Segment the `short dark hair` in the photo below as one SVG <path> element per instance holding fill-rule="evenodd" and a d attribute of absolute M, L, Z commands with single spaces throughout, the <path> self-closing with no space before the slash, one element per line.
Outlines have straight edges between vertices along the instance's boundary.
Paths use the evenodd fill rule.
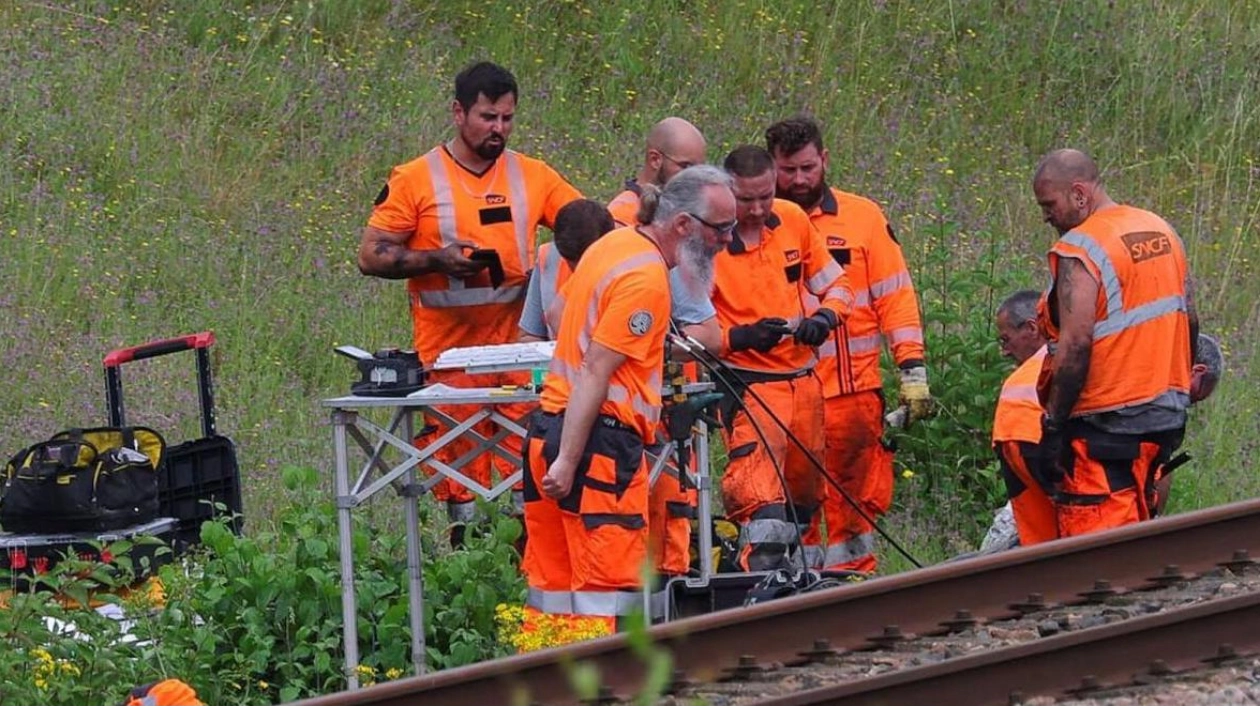
<path fill-rule="evenodd" d="M 456 75 L 454 85 L 455 98 L 466 111 L 478 101 L 478 96 L 484 94 L 492 103 L 509 92 L 515 98 L 519 97 L 517 83 L 512 73 L 505 68 L 488 61 L 482 61 L 468 65 Z"/>
<path fill-rule="evenodd" d="M 1223 357 L 1221 349 L 1217 341 L 1210 335 L 1199 333 L 1197 341 L 1195 364 L 1202 364 L 1206 367 L 1208 380 L 1215 384 L 1220 380 L 1223 368 Z"/>
<path fill-rule="evenodd" d="M 775 166 L 772 156 L 766 149 L 756 145 L 746 144 L 736 148 L 727 155 L 723 163 L 724 169 L 734 176 L 744 178 L 758 177 L 769 171 L 773 171 Z"/>
<path fill-rule="evenodd" d="M 575 263 L 581 258 L 586 249 L 600 237 L 615 228 L 615 222 L 609 210 L 601 203 L 585 198 L 572 201 L 561 208 L 557 214 L 554 227 L 554 242 L 557 250 L 565 259 Z"/>
<path fill-rule="evenodd" d="M 777 122 L 768 127 L 765 132 L 766 148 L 773 154 L 777 152 L 785 156 L 791 156 L 808 145 L 814 145 L 820 154 L 824 150 L 821 129 L 818 123 L 811 117 L 802 115 Z"/>
<path fill-rule="evenodd" d="M 1015 292 L 1004 300 L 999 306 L 996 313 L 998 315 L 1005 313 L 1011 323 L 1019 325 L 1031 319 L 1037 319 L 1037 305 L 1042 294 L 1035 290 L 1027 289 Z"/>

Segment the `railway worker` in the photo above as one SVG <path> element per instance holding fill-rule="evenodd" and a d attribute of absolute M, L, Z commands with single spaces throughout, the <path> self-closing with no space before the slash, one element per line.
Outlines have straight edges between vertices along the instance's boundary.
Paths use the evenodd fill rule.
<path fill-rule="evenodd" d="M 1043 467 L 1039 449 L 1043 411 L 1037 396 L 1036 385 L 1046 353 L 1046 341 L 1037 322 L 1037 304 L 1041 294 L 1033 290 L 1022 290 L 1013 294 L 1003 301 L 996 311 L 995 320 L 1002 355 L 1014 360 L 1017 366 L 1003 384 L 996 407 L 992 433 L 993 448 L 998 457 L 1020 545 L 1026 546 L 1055 539 L 1058 535 L 1055 507 L 1052 500 L 1055 488 L 1039 476 Z"/>
<path fill-rule="evenodd" d="M 561 313 L 554 354 L 530 430 L 525 471 L 525 521 L 529 539 L 523 564 L 529 587 L 528 610 L 561 616 L 602 617 L 607 628 L 641 605 L 640 578 L 647 556 L 648 473 L 643 446 L 655 436 L 659 417 L 666 334 L 669 328 L 668 268 L 679 265 L 690 279 L 703 280 L 711 276 L 714 255 L 729 240 L 736 210 L 728 175 L 712 166 L 698 166 L 683 171 L 657 195 L 654 190 L 644 203 L 647 224 L 615 230 L 592 245 L 562 290 L 561 297 L 576 306 L 558 305 Z"/>
<path fill-rule="evenodd" d="M 899 402 L 907 407 L 909 423 L 929 415 L 932 401 L 927 379 L 923 332 L 915 289 L 895 233 L 879 206 L 871 200 L 827 184 L 828 153 L 817 121 L 803 116 L 777 122 L 765 130 L 766 145 L 776 161 L 776 196 L 801 206 L 824 237 L 828 251 L 845 270 L 856 297 L 852 314 L 829 340 L 820 345 L 817 372 L 824 389 L 826 467 L 836 482 L 861 506 L 866 518 L 828 484 L 824 486 L 821 513 L 816 513 L 804 541 L 813 568 L 875 572 L 874 529 L 870 520 L 887 513 L 893 494 L 893 453 L 883 444 L 885 403 L 879 362 L 886 342 L 899 373 Z"/>
<path fill-rule="evenodd" d="M 995 450 L 1000 436 L 1010 436 L 1019 446 L 1015 453 L 1039 441 L 1040 433 L 1039 421 L 1043 411 L 1035 396 L 1028 398 L 1029 375 L 1035 383 L 1037 371 L 1025 371 L 1023 364 L 1008 380 L 999 401 L 994 428 Z M 1028 490 L 1034 494 L 1023 499 L 1026 505 L 1036 500 L 1034 508 L 1042 522 L 1040 538 L 1036 540 L 1026 539 L 1023 527 L 1016 528 L 1019 520 L 1010 501 L 998 511 L 979 552 L 985 553 L 1057 538 L 1057 525 L 1051 500 L 1046 496 L 1046 503 L 1050 505 L 1050 518 L 1045 522 L 1037 492 L 1040 487 L 1029 485 Z M 1003 352 L 1020 362 L 1021 351 L 1027 351 L 1034 343 L 1027 320 L 1029 307 L 1033 308 L 1033 326 L 1038 295 L 1035 291 L 1024 291 L 1009 298 L 999 310 L 998 329 Z M 1200 333 L 1191 375 L 1190 400 L 1192 405 L 1211 396 L 1220 378 L 1223 362 L 1219 344 L 1210 336 Z M 1156 471 L 1157 497 L 1155 515 L 1161 515 L 1170 490 L 1172 465 L 1164 465 Z M 1025 471 L 1019 478 L 1037 468 L 1035 451 L 1030 449 L 1033 453 L 1018 457 Z M 1011 477 L 1006 476 L 1007 462 L 1003 459 L 1003 470 L 1010 490 Z M 1001 433 L 999 421 L 1005 412 L 1007 419 Z M 1008 394 L 1008 386 L 1018 379 L 1017 388 Z M 1009 305 L 1008 313 L 1005 326 L 1001 313 Z M 1030 419 L 1037 424 L 1035 435 L 1029 423 Z M 1035 353 L 1044 359 L 1044 347 Z M 1038 330 L 1035 340 L 1045 342 Z"/>
<path fill-rule="evenodd" d="M 519 323 L 518 341 L 545 341 L 553 339 L 558 321 L 548 321 L 547 314 L 558 293 L 589 246 L 599 238 L 617 227 L 608 209 L 601 203 L 588 199 L 578 199 L 564 206 L 557 215 L 552 242 L 539 245 L 535 264 L 530 277 L 526 298 Z"/>
<path fill-rule="evenodd" d="M 551 228 L 561 207 L 582 195 L 545 162 L 507 149 L 517 106 L 517 81 L 507 69 L 486 61 L 465 67 L 455 78 L 451 108 L 455 136 L 408 163 L 395 167 L 377 199 L 361 240 L 358 257 L 361 273 L 387 279 L 406 279 L 412 317 L 414 345 L 423 363 L 430 366 L 442 351 L 455 347 L 498 344 L 514 342 L 525 293 L 526 279 L 535 251 L 536 229 L 540 223 Z M 447 503 L 452 546 L 462 545 L 464 525 L 475 517 L 474 492 L 454 481 L 445 478 L 433 490 L 436 498 Z M 456 371 L 430 372 L 429 381 L 460 387 L 494 387 L 525 382 L 521 373 L 469 375 Z M 488 488 L 490 480 L 490 455 L 483 453 L 461 469 L 466 475 Z M 472 448 L 471 441 L 458 438 L 439 451 L 437 458 L 449 463 Z M 486 259 L 470 258 L 474 250 L 491 251 L 502 265 L 503 282 L 492 282 Z M 527 415 L 530 405 L 502 405 L 499 411 L 511 417 Z M 475 406 L 450 406 L 445 410 L 458 420 L 476 412 Z M 422 447 L 446 430 L 440 423 L 416 441 Z M 475 429 L 486 437 L 493 433 L 493 424 L 482 423 Z M 504 443 L 511 449 L 519 449 L 519 441 L 510 436 Z M 499 468 L 505 476 L 515 469 Z"/>
<path fill-rule="evenodd" d="M 684 118 L 669 116 L 655 124 L 647 136 L 643 162 L 636 178 L 625 181 L 625 189 L 609 201 L 609 208 L 618 224 L 624 226 L 638 224 L 642 190 L 647 184 L 659 189 L 683 169 L 706 162 L 707 143 L 700 130 Z M 674 466 L 666 466 L 650 489 L 650 546 L 657 574 L 667 577 L 687 574 L 690 564 L 690 541 L 697 500 L 696 491 L 683 482 Z M 686 286 L 678 268 L 670 271 L 670 287 L 672 300 L 671 317 L 683 333 L 697 340 L 709 351 L 720 352 L 722 341 L 714 309 L 709 297 L 712 283 L 705 283 L 698 289 Z M 694 362 L 684 365 L 685 380 L 698 381 L 698 367 Z M 686 361 L 686 354 L 671 353 L 671 359 Z"/>
<path fill-rule="evenodd" d="M 1198 327 L 1183 244 L 1174 230 L 1157 214 L 1113 201 L 1107 194 L 1094 161 L 1081 151 L 1065 149 L 1049 153 L 1038 163 L 1031 186 L 1046 221 L 1061 235 L 1047 254 L 1052 282 L 1039 308 L 1040 323 L 1051 343 L 1039 389 L 1045 410 L 1041 424 L 1043 453 L 1050 461 L 1046 479 L 1061 482 L 1055 504 L 1060 538 L 1073 536 L 1144 520 L 1151 517 L 1152 471 L 1165 462 L 1184 434 Z"/>
<path fill-rule="evenodd" d="M 729 246 L 717 258 L 713 301 L 726 344 L 722 359 L 739 383 L 723 413 L 728 463 L 721 482 L 727 516 L 741 526 L 738 564 L 747 571 L 776 569 L 793 565 L 800 534 L 818 505 L 822 477 L 809 455 L 821 461 L 824 449 L 822 384 L 814 371 L 817 347 L 825 343 L 853 309 L 853 295 L 842 267 L 835 261 L 806 213 L 792 202 L 775 198 L 775 163 L 767 149 L 746 144 L 729 153 L 723 165 L 732 176 L 739 224 Z M 814 294 L 821 304 L 806 311 L 804 294 Z M 792 441 L 771 416 L 783 421 L 798 441 Z M 753 390 L 766 406 L 743 391 Z M 734 410 L 734 401 L 741 398 L 746 405 Z"/>

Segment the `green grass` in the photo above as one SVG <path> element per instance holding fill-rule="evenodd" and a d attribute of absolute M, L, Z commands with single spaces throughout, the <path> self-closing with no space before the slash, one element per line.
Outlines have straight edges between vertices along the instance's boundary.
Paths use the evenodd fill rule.
<path fill-rule="evenodd" d="M 920 2 L 584 2 L 556 0 L 495 7 L 460 0 L 428 4 L 386 0 L 287 2 L 40 2 L 0 1 L 0 345 L 0 449 L 8 453 L 63 428 L 105 422 L 100 358 L 111 348 L 206 329 L 214 330 L 220 428 L 240 445 L 247 517 L 261 522 L 291 500 L 276 478 L 283 465 L 300 462 L 331 473 L 331 433 L 319 399 L 345 393 L 355 373 L 333 346 L 407 344 L 410 332 L 402 285 L 361 277 L 354 261 L 359 232 L 389 167 L 409 159 L 448 135 L 451 77 L 469 59 L 491 57 L 515 70 L 523 88 L 512 147 L 547 159 L 588 195 L 607 199 L 636 170 L 646 128 L 666 114 L 683 114 L 707 132 L 714 161 L 739 142 L 756 142 L 767 123 L 805 109 L 824 120 L 835 182 L 885 204 L 917 276 L 945 248 L 963 265 L 976 256 L 968 240 L 988 233 L 999 239 L 1001 268 L 1017 284 L 1040 286 L 1052 233 L 1040 220 L 1028 186 L 1032 165 L 1048 149 L 1071 144 L 1090 150 L 1106 170 L 1112 196 L 1162 213 L 1179 228 L 1190 252 L 1205 330 L 1222 335 L 1231 377 L 1196 415 L 1187 446 L 1198 457 L 1179 482 L 1173 509 L 1184 510 L 1255 495 L 1256 367 L 1260 290 L 1254 283 L 1260 134 L 1260 2 L 1161 2 L 1141 5 L 931 0 Z M 130 417 L 179 437 L 197 436 L 191 359 L 140 363 L 125 371 Z M 923 549 L 982 533 L 961 518 L 938 530 L 924 522 L 929 507 L 898 516 L 894 532 Z M 944 238 L 940 222 L 957 223 L 958 233 Z"/>

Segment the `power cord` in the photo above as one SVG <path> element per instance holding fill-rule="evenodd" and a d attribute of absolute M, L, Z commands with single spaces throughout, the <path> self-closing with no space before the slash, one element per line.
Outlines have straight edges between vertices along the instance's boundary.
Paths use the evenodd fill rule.
<path fill-rule="evenodd" d="M 786 435 L 805 455 L 821 475 L 865 521 L 899 553 L 917 568 L 923 568 L 922 564 L 894 538 L 837 482 L 827 473 L 825 467 L 817 458 L 799 439 L 784 422 L 774 415 L 769 406 L 751 386 L 745 384 L 743 389 L 764 409 Z M 737 371 L 723 362 L 706 349 L 699 341 L 688 335 L 679 336 L 686 345 L 684 349 L 703 365 L 729 389 L 733 390 L 725 376 L 719 369 L 723 369 L 742 383 Z M 747 412 L 747 408 L 742 400 L 736 400 L 737 404 Z M 780 481 L 786 485 L 785 479 L 780 471 Z M 800 537 L 798 524 L 798 538 Z"/>

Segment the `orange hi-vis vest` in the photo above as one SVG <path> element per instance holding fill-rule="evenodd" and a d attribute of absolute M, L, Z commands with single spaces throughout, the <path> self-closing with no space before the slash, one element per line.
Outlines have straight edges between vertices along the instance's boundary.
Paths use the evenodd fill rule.
<path fill-rule="evenodd" d="M 562 313 L 553 356 L 540 399 L 543 412 L 563 413 L 578 379 L 583 360 L 593 341 L 626 356 L 626 361 L 614 371 L 600 413 L 612 417 L 638 432 L 643 440 L 652 440 L 660 413 L 665 338 L 669 325 L 670 301 L 666 261 L 654 242 L 631 227 L 612 231 L 591 245 L 556 300 Z"/>
<path fill-rule="evenodd" d="M 554 340 L 559 324 L 561 312 L 553 307 L 562 288 L 574 271 L 568 261 L 560 255 L 552 242 L 539 245 L 537 269 L 533 276 L 540 278 L 541 305 L 544 316 L 547 338 Z"/>
<path fill-rule="evenodd" d="M 818 348 L 819 361 L 816 371 L 822 382 L 826 397 L 882 388 L 880 356 L 885 340 L 890 344 L 896 364 L 924 360 L 924 337 L 915 290 L 900 246 L 880 207 L 872 200 L 831 187 L 824 191 L 822 199 L 809 213 L 812 222 L 822 236 L 831 255 L 844 269 L 855 296 L 853 310 L 840 331 L 839 351 L 834 336 Z M 806 297 L 807 306 L 817 306 L 817 298 Z"/>
<path fill-rule="evenodd" d="M 844 270 L 830 255 L 821 236 L 802 209 L 792 202 L 775 198 L 771 213 L 762 229 L 760 243 L 748 246 L 735 234 L 731 243 L 715 257 L 715 284 L 712 298 L 724 339 L 728 341 L 730 329 L 734 326 L 752 324 L 765 317 L 782 317 L 792 329 L 816 310 L 805 311 L 804 294 L 812 293 L 843 322 L 852 310 L 854 298 Z M 812 367 L 817 361 L 813 347 L 797 344 L 790 335 L 785 337 L 768 354 L 752 350 L 727 352 L 723 360 L 732 367 L 752 371 L 774 373 L 791 373 Z"/>
<path fill-rule="evenodd" d="M 625 189 L 618 194 L 608 203 L 607 208 L 618 226 L 632 226 L 638 223 L 637 215 L 641 205 L 641 189 L 636 180 L 626 180 Z"/>
<path fill-rule="evenodd" d="M 1039 443 L 1041 435 L 1041 422 L 1044 410 L 1039 401 L 1036 386 L 1038 378 L 1047 350 L 1044 346 L 1018 366 L 1003 384 L 996 407 L 992 435 L 993 444 L 1009 441 Z"/>
<path fill-rule="evenodd" d="M 1097 211 L 1054 243 L 1048 255 L 1052 287 L 1042 302 L 1048 302 L 1040 322 L 1050 341 L 1058 340 L 1058 320 L 1053 289 L 1061 258 L 1079 259 L 1099 285 L 1089 370 L 1083 387 L 1070 416 L 1077 417 L 1149 404 L 1183 410 L 1188 407 L 1191 364 L 1187 304 L 1188 269 L 1182 240 L 1162 218 L 1148 211 L 1125 205 L 1116 205 Z"/>
<path fill-rule="evenodd" d="M 500 288 L 493 287 L 485 270 L 465 280 L 434 272 L 409 279 L 407 286 L 411 303 L 415 347 L 425 363 L 432 363 L 444 349 L 461 346 L 514 342 L 527 278 L 534 257 L 537 225 L 552 225 L 559 208 L 582 195 L 544 162 L 507 150 L 483 174 L 474 174 L 455 161 L 444 145 L 394 169 L 368 221 L 369 226 L 393 233 L 412 232 L 408 247 L 415 250 L 435 250 L 461 239 L 498 252 L 505 276 Z"/>

